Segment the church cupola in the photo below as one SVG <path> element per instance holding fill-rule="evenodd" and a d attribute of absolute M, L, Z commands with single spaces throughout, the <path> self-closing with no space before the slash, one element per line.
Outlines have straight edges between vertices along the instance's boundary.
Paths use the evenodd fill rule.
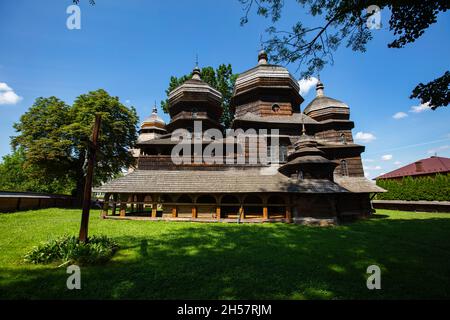
<path fill-rule="evenodd" d="M 163 119 L 158 116 L 158 112 L 156 102 L 152 110 L 152 114 L 148 117 L 141 123 L 139 133 L 138 142 L 148 141 L 154 139 L 160 135 L 164 134 L 167 132 L 165 127 L 166 125 Z"/>
<path fill-rule="evenodd" d="M 319 80 L 316 86 L 316 96 L 306 107 L 303 112 L 306 115 L 312 118 L 317 121 L 321 121 L 330 119 L 345 120 L 349 120 L 350 113 L 348 105 L 341 101 L 325 96 L 324 91 L 324 87 L 323 83 Z"/>
<path fill-rule="evenodd" d="M 279 168 L 279 171 L 285 175 L 292 178 L 305 179 L 327 179 L 333 181 L 333 172 L 337 165 L 337 164 L 324 157 L 325 153 L 317 148 L 317 142 L 314 137 L 306 134 L 304 123 L 303 125 L 302 134 L 298 140 L 294 145 L 295 149 L 288 157 L 288 162 Z"/>
<path fill-rule="evenodd" d="M 220 118 L 223 112 L 222 105 L 222 94 L 217 90 L 201 79 L 201 71 L 197 64 L 192 73 L 192 77 L 176 88 L 169 93 L 168 101 L 169 113 L 171 117 L 171 121 L 167 126 L 168 131 L 173 131 L 179 128 L 184 128 L 190 130 L 194 127 L 194 121 L 201 121 L 203 130 L 211 128 L 221 129 Z"/>
<path fill-rule="evenodd" d="M 249 113 L 262 117 L 267 116 L 290 116 L 295 112 L 300 112 L 300 104 L 304 101 L 299 92 L 299 85 L 297 80 L 291 75 L 287 69 L 281 66 L 270 64 L 268 60 L 268 56 L 265 50 L 261 50 L 258 55 L 258 64 L 251 69 L 240 74 L 236 80 L 232 99 L 231 100 L 231 106 L 234 111 L 237 118 Z"/>

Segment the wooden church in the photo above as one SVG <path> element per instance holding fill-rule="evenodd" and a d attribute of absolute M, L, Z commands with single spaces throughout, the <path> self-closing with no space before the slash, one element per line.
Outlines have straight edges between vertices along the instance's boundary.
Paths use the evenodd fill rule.
<path fill-rule="evenodd" d="M 235 116 L 231 126 L 234 132 L 252 132 L 257 144 L 251 144 L 247 138 L 240 142 L 227 136 L 221 139 L 208 139 L 206 131 L 224 132 L 220 119 L 222 112 L 222 94 L 202 80 L 199 67 L 194 68 L 192 78 L 169 93 L 169 106 L 170 122 L 166 124 L 158 115 L 155 107 L 151 116 L 144 120 L 141 125 L 139 138 L 133 151 L 137 160 L 136 167 L 126 175 L 96 188 L 93 192 L 104 193 L 105 204 L 101 215 L 106 218 L 125 219 L 243 222 L 286 222 L 324 224 L 335 223 L 347 218 L 364 217 L 372 213 L 370 198 L 374 193 L 385 191 L 365 178 L 361 158 L 365 147 L 354 143 L 352 135 L 354 124 L 350 119 L 350 108 L 344 103 L 325 95 L 323 84 L 319 81 L 316 88 L 316 97 L 302 110 L 301 105 L 304 99 L 300 96 L 298 83 L 286 68 L 268 63 L 267 53 L 260 51 L 257 66 L 240 74 L 236 81 L 231 103 Z M 197 144 L 190 149 L 194 152 L 182 154 L 183 162 L 174 161 L 174 151 L 181 144 L 173 135 L 182 129 L 188 134 L 188 143 Z M 201 155 L 213 144 L 220 145 L 225 152 L 219 155 L 221 161 L 213 161 Z M 244 161 L 235 161 L 240 155 L 244 155 Z M 200 125 L 202 132 L 196 132 L 195 127 Z M 262 162 L 258 155 L 267 155 Z"/>

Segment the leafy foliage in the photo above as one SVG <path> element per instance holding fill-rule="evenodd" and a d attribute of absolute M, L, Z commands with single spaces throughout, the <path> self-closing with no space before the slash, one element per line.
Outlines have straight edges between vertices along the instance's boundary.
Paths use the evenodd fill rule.
<path fill-rule="evenodd" d="M 400 200 L 417 201 L 421 200 L 436 201 L 450 201 L 450 174 L 444 175 L 437 174 L 436 177 L 420 177 L 414 178 L 410 177 L 406 177 L 401 180 L 383 179 L 377 180 L 377 185 L 389 191 L 389 192 L 377 194 L 375 199 L 382 200 Z"/>
<path fill-rule="evenodd" d="M 45 264 L 55 262 L 59 262 L 63 263 L 67 262 L 81 264 L 79 265 L 104 263 L 110 259 L 118 249 L 117 243 L 113 240 L 105 236 L 94 236 L 90 238 L 88 242 L 84 243 L 79 241 L 77 237 L 73 236 L 64 236 L 57 239 L 50 240 L 34 248 L 25 255 L 24 260 L 35 264 Z"/>
<path fill-rule="evenodd" d="M 319 26 L 307 26 L 301 21 L 296 22 L 290 30 L 279 30 L 273 26 L 268 28 L 269 39 L 265 43 L 271 59 L 276 63 L 298 63 L 298 69 L 303 68 L 302 77 L 308 77 L 322 70 L 325 65 L 333 62 L 333 53 L 343 43 L 354 51 L 365 52 L 367 43 L 372 39 L 372 35 L 366 23 L 368 18 L 374 13 L 367 10 L 370 5 L 375 4 L 382 10 L 387 9 L 391 11 L 391 16 L 389 22 L 389 28 L 397 37 L 387 46 L 391 48 L 402 48 L 420 38 L 431 25 L 437 22 L 437 17 L 440 12 L 446 12 L 450 7 L 450 2 L 446 0 L 404 1 L 397 0 L 372 2 L 364 0 L 334 0 L 330 1 L 314 0 L 296 0 L 298 4 L 312 16 L 322 18 L 323 23 Z M 244 7 L 245 15 L 241 19 L 241 25 L 247 23 L 249 13 L 255 6 L 257 14 L 271 19 L 274 25 L 280 18 L 285 2 L 281 0 L 239 0 Z M 448 104 L 448 87 L 441 86 L 436 95 L 429 89 L 433 88 L 434 82 L 425 85 L 418 85 L 414 91 L 412 97 L 420 97 L 423 103 L 433 101 L 434 108 Z M 443 83 L 436 79 L 440 85 Z"/>
<path fill-rule="evenodd" d="M 233 118 L 233 114 L 230 105 L 234 85 L 238 75 L 233 73 L 231 65 L 222 64 L 216 69 L 210 66 L 205 67 L 201 69 L 201 79 L 222 93 L 223 99 L 222 104 L 223 112 L 221 122 L 225 128 L 229 127 Z M 170 92 L 192 77 L 192 74 L 184 75 L 178 78 L 173 75 L 170 79 L 169 86 L 166 90 L 166 95 L 168 96 Z M 161 101 L 161 106 L 164 112 L 168 113 L 169 109 L 168 98 L 164 101 Z"/>
<path fill-rule="evenodd" d="M 440 106 L 447 106 L 450 101 L 450 93 L 449 89 L 450 83 L 450 72 L 446 71 L 444 75 L 426 84 L 421 83 L 414 89 L 410 98 L 419 98 L 423 103 L 428 102 L 433 110 Z"/>
<path fill-rule="evenodd" d="M 108 179 L 134 163 L 134 159 L 128 150 L 133 146 L 137 138 L 137 127 L 138 118 L 134 107 L 128 108 L 120 102 L 118 97 L 112 97 L 102 89 L 78 96 L 72 107 L 55 97 L 43 98 L 38 98 L 30 109 L 21 117 L 19 122 L 14 124 L 14 127 L 19 134 L 11 139 L 13 148 L 23 147 L 26 157 L 25 165 L 30 165 L 40 170 L 42 175 L 49 179 L 55 179 L 59 180 L 68 178 L 76 183 L 76 194 L 80 201 L 83 192 L 85 172 L 92 129 L 96 112 L 102 115 L 102 122 L 99 140 L 100 148 L 95 169 L 94 183 L 97 184 Z"/>
<path fill-rule="evenodd" d="M 26 191 L 50 193 L 67 194 L 71 193 L 75 185 L 71 179 L 67 176 L 61 176 L 57 179 L 53 178 L 48 178 L 42 175 L 40 170 L 35 166 L 27 164 L 25 153 L 23 148 L 19 148 L 11 154 L 3 157 L 3 161 L 0 165 L 0 190 L 5 191 Z"/>

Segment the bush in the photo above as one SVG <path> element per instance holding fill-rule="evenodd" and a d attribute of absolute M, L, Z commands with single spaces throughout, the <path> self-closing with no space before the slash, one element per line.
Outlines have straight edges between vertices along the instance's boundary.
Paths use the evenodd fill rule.
<path fill-rule="evenodd" d="M 388 192 L 377 194 L 375 199 L 380 200 L 400 200 L 417 201 L 421 200 L 434 201 L 450 201 L 450 174 L 444 175 L 439 174 L 434 177 L 420 177 L 414 178 L 410 177 L 406 177 L 400 180 L 382 179 L 377 181 L 377 185 L 389 191 Z"/>
<path fill-rule="evenodd" d="M 30 252 L 25 255 L 25 261 L 37 264 L 39 263 L 43 264 L 55 262 L 67 263 L 65 262 L 75 263 L 80 265 L 87 264 L 97 264 L 107 262 L 114 254 L 118 248 L 117 242 L 105 236 L 96 236 L 90 237 L 87 243 L 80 242 L 76 236 L 64 236 L 63 237 L 50 240 L 38 246 L 33 248 Z"/>

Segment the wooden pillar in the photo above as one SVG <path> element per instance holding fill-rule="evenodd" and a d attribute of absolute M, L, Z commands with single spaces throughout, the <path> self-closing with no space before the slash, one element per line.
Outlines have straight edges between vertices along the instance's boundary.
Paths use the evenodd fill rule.
<path fill-rule="evenodd" d="M 132 202 L 134 201 L 133 195 L 129 195 L 128 198 L 127 203 L 131 203 L 130 208 L 130 212 L 133 212 L 133 206 Z"/>
<path fill-rule="evenodd" d="M 219 204 L 216 208 L 216 217 L 219 221 L 221 218 L 221 208 Z"/>
<path fill-rule="evenodd" d="M 292 221 L 292 217 L 291 208 L 289 204 L 286 207 L 286 218 L 288 223 L 291 223 Z"/>
<path fill-rule="evenodd" d="M 263 210 L 263 219 L 268 219 L 269 217 L 268 213 L 268 209 L 267 205 L 264 205 Z"/>
<path fill-rule="evenodd" d="M 140 212 L 144 212 L 144 204 L 143 204 L 145 197 L 145 195 L 140 195 L 142 194 L 138 195 L 137 196 L 137 200 L 139 203 L 137 206 L 137 211 Z"/>
<path fill-rule="evenodd" d="M 192 218 L 195 219 L 196 219 L 198 215 L 197 214 L 197 207 L 194 205 L 192 208 Z"/>
<path fill-rule="evenodd" d="M 113 197 L 112 213 L 113 216 L 116 215 L 116 209 L 118 197 L 117 194 L 114 194 Z"/>
<path fill-rule="evenodd" d="M 173 218 L 177 218 L 178 217 L 178 213 L 177 206 L 174 206 L 172 209 L 172 216 Z"/>
<path fill-rule="evenodd" d="M 157 214 L 157 206 L 158 202 L 157 199 L 157 195 L 153 194 L 151 194 L 152 203 L 152 207 L 151 216 L 152 218 L 156 218 Z"/>
<path fill-rule="evenodd" d="M 131 213 L 135 212 L 135 206 L 134 202 L 136 202 L 135 195 L 132 195 L 131 198 L 131 204 L 130 211 Z"/>
<path fill-rule="evenodd" d="M 125 199 L 126 196 L 122 195 L 120 198 L 120 217 L 125 217 L 126 215 L 126 213 L 127 203 Z"/>
<path fill-rule="evenodd" d="M 243 219 L 245 216 L 244 209 L 242 205 L 241 205 L 239 209 L 239 214 L 238 212 L 239 216 L 239 219 Z"/>
<path fill-rule="evenodd" d="M 106 193 L 104 197 L 104 201 L 103 206 L 101 213 L 101 217 L 104 217 L 108 215 L 109 203 L 110 194 L 108 193 Z"/>

